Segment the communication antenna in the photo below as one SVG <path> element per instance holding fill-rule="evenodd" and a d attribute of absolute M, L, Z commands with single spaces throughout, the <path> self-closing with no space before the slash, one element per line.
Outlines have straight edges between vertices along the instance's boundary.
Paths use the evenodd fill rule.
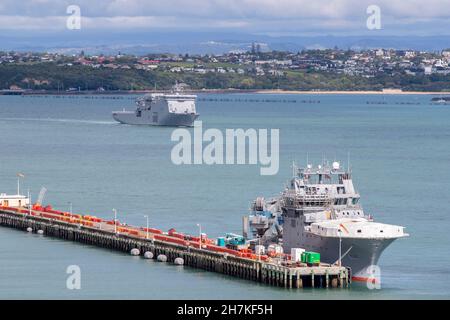
<path fill-rule="evenodd" d="M 45 195 L 47 191 L 48 190 L 44 187 L 42 187 L 39 193 L 39 194 L 36 204 L 41 205 L 42 205 L 42 203 L 44 199 Z"/>
<path fill-rule="evenodd" d="M 294 179 L 296 176 L 296 171 L 295 160 L 293 160 L 292 163 L 292 175 Z"/>
<path fill-rule="evenodd" d="M 347 157 L 348 155 L 347 163 L 348 161 L 347 168 L 349 172 L 351 171 L 350 166 L 350 151 L 348 151 Z"/>

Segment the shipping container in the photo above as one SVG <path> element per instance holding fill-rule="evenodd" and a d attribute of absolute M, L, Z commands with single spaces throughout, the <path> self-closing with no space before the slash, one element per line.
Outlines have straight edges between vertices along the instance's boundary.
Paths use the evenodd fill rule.
<path fill-rule="evenodd" d="M 306 260 L 305 262 L 309 264 L 315 264 L 320 263 L 320 253 L 314 252 L 305 252 L 305 256 Z"/>
<path fill-rule="evenodd" d="M 291 260 L 295 262 L 300 262 L 301 260 L 302 253 L 305 252 L 305 249 L 299 248 L 291 248 Z"/>
<path fill-rule="evenodd" d="M 224 237 L 220 237 L 218 238 L 217 239 L 217 246 L 224 247 L 225 247 L 225 239 Z"/>

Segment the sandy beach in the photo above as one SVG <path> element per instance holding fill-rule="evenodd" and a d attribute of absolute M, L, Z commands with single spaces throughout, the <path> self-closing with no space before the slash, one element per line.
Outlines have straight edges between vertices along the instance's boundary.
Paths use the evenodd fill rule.
<path fill-rule="evenodd" d="M 314 90 L 310 91 L 294 90 L 264 89 L 259 90 L 255 89 L 244 90 L 242 89 L 230 89 L 193 89 L 184 91 L 187 93 L 200 93 L 215 94 L 238 93 L 263 94 L 283 94 L 316 95 L 436 95 L 441 96 L 446 95 L 450 95 L 450 91 L 441 92 L 425 91 L 406 91 L 391 89 L 386 89 L 382 91 L 332 91 L 334 90 L 326 91 Z M 170 90 L 124 90 L 102 91 L 95 91 L 91 90 L 87 91 L 71 91 L 39 90 L 0 90 L 0 95 L 52 95 L 110 95 L 133 94 L 143 94 L 157 92 L 170 92 Z"/>
<path fill-rule="evenodd" d="M 291 91 L 283 90 L 258 90 L 253 93 L 266 94 L 311 94 L 324 95 L 331 94 L 354 95 L 450 95 L 450 91 L 443 92 L 411 91 L 394 90 L 372 91 L 305 91 L 295 90 Z"/>

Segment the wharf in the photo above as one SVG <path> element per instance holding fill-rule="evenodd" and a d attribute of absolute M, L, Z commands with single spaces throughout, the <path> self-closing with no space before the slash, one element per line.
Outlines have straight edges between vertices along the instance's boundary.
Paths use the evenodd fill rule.
<path fill-rule="evenodd" d="M 114 226 L 104 223 L 94 223 L 87 225 L 58 220 L 58 216 L 46 213 L 44 218 L 43 212 L 32 210 L 20 210 L 13 208 L 0 207 L 0 226 L 8 227 L 26 231 L 39 232 L 46 236 L 57 238 L 129 253 L 134 249 L 138 249 L 140 255 L 150 252 L 155 260 L 161 255 L 165 255 L 168 262 L 173 262 L 178 258 L 183 258 L 183 264 L 190 267 L 202 269 L 273 286 L 289 289 L 308 287 L 323 288 L 347 288 L 350 284 L 351 278 L 350 271 L 342 266 L 323 264 L 318 266 L 294 265 L 282 265 L 278 262 L 274 262 L 269 259 L 265 261 L 236 256 L 231 254 L 204 249 L 201 245 L 186 241 L 171 242 L 175 239 L 165 233 L 162 237 L 134 227 L 135 234 L 114 233 Z"/>

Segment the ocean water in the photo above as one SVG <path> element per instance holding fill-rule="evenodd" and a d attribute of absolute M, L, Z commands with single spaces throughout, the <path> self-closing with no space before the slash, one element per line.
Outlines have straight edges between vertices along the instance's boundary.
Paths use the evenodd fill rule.
<path fill-rule="evenodd" d="M 342 290 L 295 290 L 287 291 L 200 270 L 158 263 L 120 253 L 0 227 L 0 298 L 75 299 L 91 298 L 140 299 L 405 299 L 450 298 L 450 215 L 448 210 L 450 187 L 450 107 L 430 105 L 430 96 L 408 95 L 379 96 L 375 95 L 253 95 L 245 94 L 211 95 L 201 94 L 197 105 L 204 128 L 232 129 L 243 128 L 280 128 L 280 171 L 274 176 L 260 176 L 260 165 L 193 165 L 175 166 L 170 159 L 170 152 L 175 143 L 169 139 L 174 128 L 126 126 L 115 123 L 111 117 L 111 111 L 133 106 L 132 96 L 110 97 L 36 97 L 0 96 L 0 192 L 15 192 L 17 172 L 23 172 L 22 190 L 29 190 L 35 200 L 42 185 L 48 189 L 44 202 L 66 211 L 72 201 L 74 211 L 112 219 L 112 208 L 118 209 L 118 219 L 129 224 L 145 225 L 144 213 L 150 215 L 150 225 L 167 230 L 173 227 L 180 231 L 193 234 L 198 232 L 197 223 L 201 223 L 203 231 L 213 238 L 228 232 L 241 232 L 241 219 L 256 196 L 270 196 L 279 193 L 291 175 L 291 162 L 305 163 L 307 154 L 311 162 L 340 160 L 346 166 L 348 152 L 356 186 L 361 194 L 363 207 L 380 222 L 404 225 L 411 237 L 395 241 L 380 258 L 382 290 L 370 290 L 358 286 Z M 77 264 L 81 269 L 81 290 L 67 290 L 66 285 L 66 267 Z"/>

